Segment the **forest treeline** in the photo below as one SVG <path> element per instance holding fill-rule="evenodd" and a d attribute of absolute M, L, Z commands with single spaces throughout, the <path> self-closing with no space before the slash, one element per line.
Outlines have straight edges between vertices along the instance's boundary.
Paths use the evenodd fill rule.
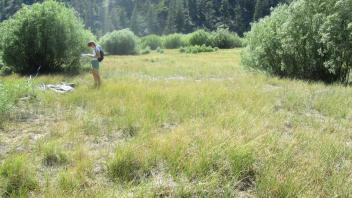
<path fill-rule="evenodd" d="M 250 23 L 269 14 L 271 8 L 281 3 L 287 2 L 292 0 L 60 0 L 75 8 L 87 27 L 91 29 L 97 36 L 101 36 L 106 33 L 118 29 L 129 28 L 138 35 L 157 34 L 167 34 L 176 32 L 183 33 L 188 33 L 200 28 L 214 30 L 220 27 L 224 28 L 228 28 L 232 31 L 242 34 L 250 29 Z M 13 14 L 24 4 L 32 4 L 44 0 L 0 0 L 0 21 L 5 20 Z"/>

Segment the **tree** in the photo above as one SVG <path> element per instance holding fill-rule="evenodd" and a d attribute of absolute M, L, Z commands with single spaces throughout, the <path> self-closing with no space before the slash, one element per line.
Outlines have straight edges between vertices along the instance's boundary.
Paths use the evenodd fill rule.
<path fill-rule="evenodd" d="M 270 0 L 257 0 L 256 2 L 254 16 L 254 20 L 257 20 L 263 17 L 264 16 L 268 15 L 269 11 L 268 9 L 270 8 L 269 1 Z"/>
<path fill-rule="evenodd" d="M 147 13 L 147 29 L 147 33 L 150 34 L 159 32 L 159 27 L 157 15 L 156 10 L 152 4 L 150 2 L 149 5 Z"/>
<path fill-rule="evenodd" d="M 79 13 L 87 28 L 91 29 L 94 33 L 100 36 L 104 33 L 117 29 L 129 28 L 133 30 L 136 34 L 143 35 L 152 33 L 157 34 L 177 32 L 187 33 L 193 31 L 198 28 L 205 28 L 211 30 L 215 30 L 220 27 L 227 28 L 240 34 L 244 33 L 250 29 L 250 23 L 263 17 L 270 13 L 270 9 L 280 3 L 285 3 L 292 0 L 195 0 L 95 0 L 57 0 L 73 7 Z M 4 20 L 16 12 L 22 5 L 22 3 L 29 4 L 44 0 L 0 0 L 0 21 Z"/>
<path fill-rule="evenodd" d="M 138 6 L 136 5 L 133 10 L 133 15 L 132 13 L 130 28 L 133 32 L 138 34 L 139 32 L 139 25 L 138 21 L 139 23 L 138 14 Z"/>

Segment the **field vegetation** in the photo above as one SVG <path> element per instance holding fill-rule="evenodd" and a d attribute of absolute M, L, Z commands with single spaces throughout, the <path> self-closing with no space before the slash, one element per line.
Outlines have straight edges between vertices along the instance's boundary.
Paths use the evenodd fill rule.
<path fill-rule="evenodd" d="M 348 85 L 351 67 L 351 12 L 352 0 L 311 1 L 298 0 L 289 5 L 282 5 L 275 9 L 272 15 L 254 23 L 250 32 L 246 33 L 244 40 L 211 17 L 206 17 L 206 22 L 220 26 L 211 31 L 196 28 L 194 32 L 176 33 L 182 18 L 182 12 L 170 12 L 165 31 L 172 34 L 140 36 L 142 22 L 138 22 L 140 5 L 136 6 L 131 17 L 131 29 L 114 30 L 98 39 L 98 43 L 103 46 L 106 55 L 100 70 L 103 83 L 99 90 L 94 87 L 88 58 L 79 55 L 87 50 L 87 42 L 92 39 L 97 40 L 83 25 L 76 12 L 65 4 L 49 0 L 41 4 L 26 6 L 0 25 L 0 148 L 0 196 L 5 197 L 350 197 L 352 193 L 352 101 L 350 97 L 352 90 Z M 65 94 L 43 89 L 43 84 L 68 82 L 75 84 L 74 91 Z M 180 10 L 182 4 L 170 1 L 170 6 Z M 256 8 L 264 7 L 265 1 L 257 1 Z M 256 9 L 254 16 L 267 15 Z M 219 5 L 226 5 L 226 1 L 219 1 Z M 183 4 L 190 9 L 194 4 Z M 106 8 L 110 1 L 104 1 Z"/>
<path fill-rule="evenodd" d="M 54 76 L 41 76 L 35 79 L 32 86 L 36 91 L 26 99 L 21 99 L 25 94 L 16 94 L 13 107 L 2 120 L 0 151 L 0 187 L 2 195 L 26 195 L 50 197 L 156 197 L 160 196 L 189 197 L 225 197 L 238 196 L 279 197 L 328 197 L 335 196 L 348 197 L 351 193 L 351 177 L 352 141 L 351 136 L 352 102 L 348 97 L 352 92 L 351 88 L 292 80 L 280 79 L 248 71 L 240 65 L 240 48 L 193 55 L 183 54 L 176 50 L 166 50 L 164 54 L 153 52 L 147 55 L 133 56 L 108 56 L 102 67 L 103 85 L 100 90 L 92 89 L 91 75 L 84 73 L 76 77 Z M 76 91 L 68 94 L 38 91 L 37 84 L 61 81 L 77 83 Z M 24 83 L 20 77 L 10 76 L 2 79 L 3 84 Z"/>

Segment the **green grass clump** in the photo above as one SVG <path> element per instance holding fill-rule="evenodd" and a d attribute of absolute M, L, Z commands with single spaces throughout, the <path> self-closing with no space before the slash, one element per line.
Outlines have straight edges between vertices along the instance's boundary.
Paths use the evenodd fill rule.
<path fill-rule="evenodd" d="M 189 46 L 180 48 L 180 52 L 183 53 L 189 53 L 194 54 L 206 52 L 214 52 L 218 50 L 218 48 L 216 47 L 214 48 L 210 46 L 203 45 L 199 46 L 200 45 L 195 45 L 193 46 Z"/>
<path fill-rule="evenodd" d="M 80 184 L 81 185 L 79 180 L 75 174 L 69 171 L 63 171 L 59 173 L 58 178 L 58 184 L 60 188 L 64 193 L 68 194 L 72 193 L 76 190 L 80 188 Z"/>
<path fill-rule="evenodd" d="M 68 162 L 68 157 L 67 155 L 60 146 L 53 142 L 48 142 L 50 143 L 44 143 L 43 147 L 42 145 L 43 159 L 43 164 L 47 166 L 53 166 L 60 165 L 64 164 Z"/>
<path fill-rule="evenodd" d="M 114 158 L 109 162 L 108 169 L 108 173 L 110 177 L 111 178 L 116 181 L 123 182 L 136 182 L 138 183 L 140 179 L 141 179 L 147 174 L 146 165 L 143 156 L 139 153 L 134 152 L 132 148 L 130 147 L 119 147 L 116 151 Z"/>
<path fill-rule="evenodd" d="M 38 187 L 38 183 L 36 177 L 35 179 L 34 171 L 26 156 L 19 155 L 17 156 L 9 157 L 1 164 L 0 169 L 0 178 L 1 176 L 0 185 L 0 191 L 4 197 L 15 197 L 20 196 L 18 197 L 26 196 L 29 192 L 34 190 Z"/>

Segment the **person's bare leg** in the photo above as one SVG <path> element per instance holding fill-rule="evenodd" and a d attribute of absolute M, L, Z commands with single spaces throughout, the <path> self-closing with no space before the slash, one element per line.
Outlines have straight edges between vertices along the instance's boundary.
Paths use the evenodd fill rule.
<path fill-rule="evenodd" d="M 92 70 L 92 73 L 94 81 L 94 87 L 97 87 L 97 79 L 96 74 L 94 70 Z"/>
<path fill-rule="evenodd" d="M 98 86 L 99 89 L 101 85 L 101 80 L 99 71 L 97 71 L 96 75 Z"/>
<path fill-rule="evenodd" d="M 93 73 L 95 82 L 96 88 L 100 88 L 101 82 L 99 72 L 98 70 L 93 70 Z"/>

